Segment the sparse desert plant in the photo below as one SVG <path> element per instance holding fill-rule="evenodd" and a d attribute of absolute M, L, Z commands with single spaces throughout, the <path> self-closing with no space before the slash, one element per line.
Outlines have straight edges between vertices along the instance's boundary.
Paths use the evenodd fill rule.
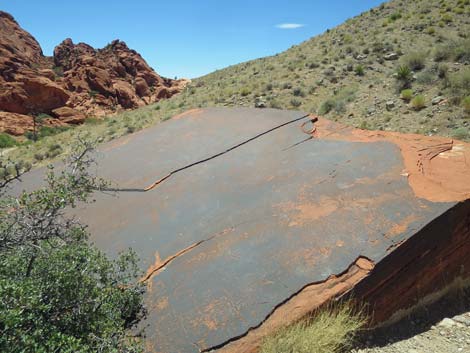
<path fill-rule="evenodd" d="M 244 97 L 245 97 L 251 94 L 251 90 L 247 87 L 243 87 L 240 91 L 240 95 Z"/>
<path fill-rule="evenodd" d="M 417 82 L 421 84 L 426 84 L 428 85 L 434 82 L 436 78 L 436 74 L 434 70 L 425 70 L 423 71 L 417 75 Z"/>
<path fill-rule="evenodd" d="M 401 13 L 393 13 L 393 14 L 389 16 L 389 18 L 391 21 L 395 21 L 401 18 L 402 17 Z"/>
<path fill-rule="evenodd" d="M 297 97 L 304 97 L 305 95 L 304 91 L 300 88 L 294 88 L 292 94 Z"/>
<path fill-rule="evenodd" d="M 424 68 L 425 66 L 425 61 L 426 57 L 424 52 L 411 52 L 404 56 L 402 59 L 403 64 L 405 65 L 412 70 L 420 70 Z"/>
<path fill-rule="evenodd" d="M 296 108 L 300 106 L 303 103 L 299 100 L 294 98 L 295 99 L 291 99 L 290 102 L 291 106 Z"/>
<path fill-rule="evenodd" d="M 409 102 L 413 97 L 413 91 L 410 89 L 405 89 L 401 91 L 400 97 L 405 101 Z"/>
<path fill-rule="evenodd" d="M 362 65 L 358 65 L 355 67 L 355 71 L 356 75 L 360 76 L 364 76 L 365 72 L 365 70 L 363 66 Z"/>
<path fill-rule="evenodd" d="M 461 97 L 470 95 L 470 69 L 464 69 L 458 73 L 450 75 L 448 84 L 449 86 L 451 95 L 460 99 Z"/>
<path fill-rule="evenodd" d="M 461 103 L 465 113 L 470 114 L 470 96 L 467 96 L 462 99 L 462 103 Z"/>
<path fill-rule="evenodd" d="M 468 128 L 460 127 L 462 128 L 458 128 L 452 131 L 452 134 L 451 134 L 453 138 L 461 140 L 465 140 L 470 138 L 470 132 Z"/>
<path fill-rule="evenodd" d="M 451 15 L 447 13 L 443 15 L 441 19 L 443 22 L 447 23 L 447 24 L 452 22 L 453 20 L 452 15 Z"/>
<path fill-rule="evenodd" d="M 437 73 L 439 78 L 442 79 L 446 79 L 448 74 L 449 68 L 446 64 L 442 63 L 440 63 L 437 68 Z"/>
<path fill-rule="evenodd" d="M 422 109 L 426 106 L 425 97 L 422 95 L 416 95 L 411 101 L 411 105 L 414 110 L 418 111 Z"/>
<path fill-rule="evenodd" d="M 331 99 L 324 101 L 320 106 L 319 111 L 318 109 L 318 114 L 323 115 L 324 115 L 330 112 L 335 106 L 335 102 L 332 100 Z"/>
<path fill-rule="evenodd" d="M 411 86 L 412 78 L 412 73 L 411 69 L 407 66 L 406 65 L 403 65 L 399 66 L 396 72 L 396 78 L 399 83 L 401 88 L 403 89 L 408 88 Z"/>
<path fill-rule="evenodd" d="M 337 304 L 338 307 L 331 306 L 321 309 L 309 318 L 285 328 L 279 330 L 278 332 L 264 340 L 260 352 L 263 353 L 285 353 L 289 352 L 302 353 L 331 353 L 350 348 L 353 342 L 354 336 L 357 332 L 365 323 L 365 317 L 360 311 L 356 310 L 349 304 Z"/>

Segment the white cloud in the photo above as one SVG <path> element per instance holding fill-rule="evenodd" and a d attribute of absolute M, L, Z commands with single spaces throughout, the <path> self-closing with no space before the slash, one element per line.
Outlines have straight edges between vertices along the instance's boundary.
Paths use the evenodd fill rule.
<path fill-rule="evenodd" d="M 300 28 L 305 26 L 304 24 L 292 23 L 282 23 L 275 26 L 280 29 L 295 29 Z"/>

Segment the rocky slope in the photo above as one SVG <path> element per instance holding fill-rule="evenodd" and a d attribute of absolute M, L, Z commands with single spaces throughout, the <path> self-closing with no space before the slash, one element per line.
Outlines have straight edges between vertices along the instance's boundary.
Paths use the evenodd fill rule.
<path fill-rule="evenodd" d="M 60 125 L 81 123 L 89 116 L 103 116 L 119 110 L 136 108 L 171 96 L 181 91 L 185 84 L 186 80 L 172 80 L 159 76 L 136 51 L 129 49 L 123 41 L 115 40 L 103 49 L 96 49 L 84 43 L 74 44 L 71 39 L 66 39 L 55 48 L 53 57 L 44 56 L 40 46 L 33 36 L 21 28 L 10 14 L 0 11 L 0 130 L 15 135 L 23 134 L 27 130 L 33 129 L 33 116 L 39 116 L 42 124 L 51 125 Z"/>
<path fill-rule="evenodd" d="M 261 106 L 308 111 L 357 127 L 374 130 L 396 131 L 429 135 L 441 135 L 470 140 L 470 0 L 418 0 L 414 1 L 392 0 L 348 20 L 342 24 L 276 55 L 239 64 L 217 71 L 193 81 L 186 93 L 172 99 L 175 107 L 184 102 L 185 108 L 201 106 Z M 402 96 L 402 89 L 409 87 L 408 96 Z M 406 68 L 399 77 L 398 70 L 401 66 Z M 312 14 L 312 23 L 316 20 Z"/>

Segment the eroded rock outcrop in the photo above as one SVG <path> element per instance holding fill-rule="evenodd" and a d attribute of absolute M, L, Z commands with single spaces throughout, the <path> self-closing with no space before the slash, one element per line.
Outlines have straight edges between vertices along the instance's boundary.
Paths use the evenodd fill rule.
<path fill-rule="evenodd" d="M 75 124 L 83 122 L 86 116 L 103 116 L 124 109 L 131 109 L 155 102 L 161 99 L 168 98 L 182 90 L 187 82 L 186 80 L 172 80 L 159 76 L 136 51 L 129 49 L 123 41 L 115 40 L 102 49 L 96 49 L 84 43 L 74 44 L 70 38 L 66 39 L 55 48 L 53 57 L 45 57 L 40 46 L 33 36 L 21 28 L 11 15 L 0 11 L 0 109 L 2 121 L 0 127 L 2 131 L 13 131 L 18 134 L 31 124 L 27 115 L 47 114 L 63 123 Z M 54 119 L 49 119 L 50 123 L 55 124 Z"/>

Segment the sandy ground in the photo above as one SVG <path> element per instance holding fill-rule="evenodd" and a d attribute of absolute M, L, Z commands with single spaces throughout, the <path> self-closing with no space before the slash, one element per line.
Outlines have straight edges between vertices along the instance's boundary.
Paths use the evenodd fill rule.
<path fill-rule="evenodd" d="M 470 352 L 470 289 L 458 291 L 448 295 L 432 305 L 420 309 L 412 315 L 391 326 L 362 334 L 357 345 L 350 353 L 449 353 Z"/>

